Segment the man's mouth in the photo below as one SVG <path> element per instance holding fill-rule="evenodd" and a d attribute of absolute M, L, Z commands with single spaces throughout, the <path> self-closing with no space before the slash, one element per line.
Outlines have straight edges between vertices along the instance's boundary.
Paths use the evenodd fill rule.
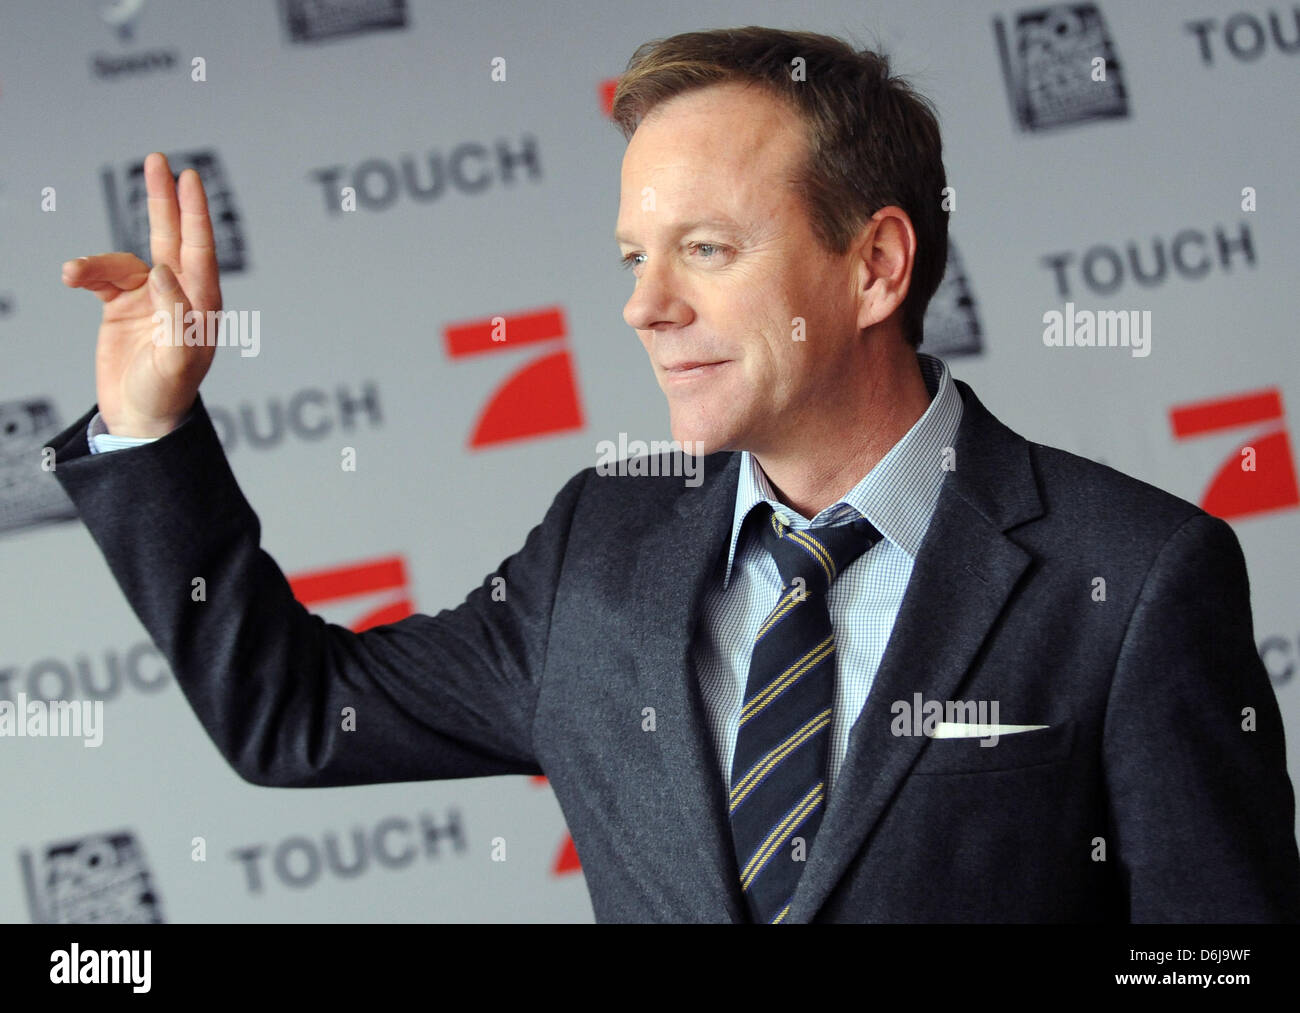
<path fill-rule="evenodd" d="M 716 372 L 730 360 L 722 360 L 706 361 L 690 360 L 664 367 L 665 378 L 669 380 L 681 381 L 709 376 Z"/>

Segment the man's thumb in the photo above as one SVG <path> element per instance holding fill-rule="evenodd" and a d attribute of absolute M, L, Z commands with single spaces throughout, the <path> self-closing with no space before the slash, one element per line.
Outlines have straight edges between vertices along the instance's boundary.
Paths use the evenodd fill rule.
<path fill-rule="evenodd" d="M 155 308 L 167 312 L 173 312 L 177 303 L 186 304 L 186 299 L 177 279 L 169 267 L 164 264 L 156 264 L 149 273 L 150 294 Z"/>
<path fill-rule="evenodd" d="M 155 345 L 171 347 L 174 368 L 188 360 L 186 342 L 183 337 L 192 324 L 191 308 L 183 290 L 173 272 L 164 264 L 157 264 L 149 273 L 149 290 L 154 312 L 155 325 L 153 339 Z"/>

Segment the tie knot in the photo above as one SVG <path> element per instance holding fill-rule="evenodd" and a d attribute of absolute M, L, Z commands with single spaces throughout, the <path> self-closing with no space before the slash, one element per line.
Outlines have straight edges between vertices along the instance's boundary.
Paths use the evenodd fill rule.
<path fill-rule="evenodd" d="M 797 578 L 802 578 L 805 588 L 810 592 L 825 593 L 840 573 L 882 538 L 880 532 L 865 518 L 838 525 L 796 530 L 781 523 L 769 503 L 764 502 L 755 507 L 751 516 L 757 515 L 756 523 L 763 544 L 775 561 L 785 585 L 792 586 Z"/>

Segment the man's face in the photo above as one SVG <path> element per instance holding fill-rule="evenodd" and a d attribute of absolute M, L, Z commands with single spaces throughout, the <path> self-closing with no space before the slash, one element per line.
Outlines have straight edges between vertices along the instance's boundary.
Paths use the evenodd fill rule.
<path fill-rule="evenodd" d="M 625 320 L 638 334 L 669 404 L 673 437 L 681 442 L 702 441 L 704 452 L 745 449 L 757 453 L 785 451 L 818 429 L 817 419 L 837 390 L 848 349 L 858 339 L 856 277 L 850 255 L 835 257 L 820 246 L 790 182 L 804 163 L 807 141 L 794 111 L 760 89 L 729 83 L 683 93 L 653 109 L 632 136 L 623 161 L 617 238 L 637 285 L 623 312 Z"/>

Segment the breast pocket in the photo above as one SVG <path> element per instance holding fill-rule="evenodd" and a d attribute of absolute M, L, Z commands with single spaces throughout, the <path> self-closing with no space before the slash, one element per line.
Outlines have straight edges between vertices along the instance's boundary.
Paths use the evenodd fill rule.
<path fill-rule="evenodd" d="M 1069 756 L 1073 745 L 1075 726 L 1073 722 L 1064 722 L 1047 728 L 999 736 L 995 745 L 983 746 L 979 738 L 932 738 L 925 746 L 911 773 L 915 775 L 934 775 L 972 773 L 1019 769 L 1061 762 Z"/>

